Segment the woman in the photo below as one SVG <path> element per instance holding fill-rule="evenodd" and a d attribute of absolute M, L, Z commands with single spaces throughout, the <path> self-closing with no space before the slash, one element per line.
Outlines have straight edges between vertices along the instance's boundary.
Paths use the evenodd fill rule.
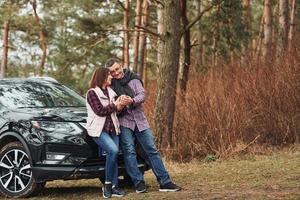
<path fill-rule="evenodd" d="M 117 111 L 123 108 L 121 101 L 121 97 L 115 100 L 116 94 L 110 87 L 112 77 L 109 74 L 109 70 L 105 68 L 99 68 L 94 71 L 91 81 L 90 79 L 89 89 L 86 96 L 86 103 L 88 115 L 87 122 L 87 130 L 88 134 L 92 137 L 99 147 L 107 153 L 106 157 L 105 174 L 105 183 L 102 189 L 104 198 L 109 198 L 113 196 L 121 197 L 126 194 L 118 188 L 118 170 L 117 161 L 119 146 L 119 132 L 120 134 L 119 122 L 116 115 Z"/>

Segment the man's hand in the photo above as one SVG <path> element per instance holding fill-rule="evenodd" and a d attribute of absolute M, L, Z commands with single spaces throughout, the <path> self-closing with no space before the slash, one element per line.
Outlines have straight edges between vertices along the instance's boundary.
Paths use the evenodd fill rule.
<path fill-rule="evenodd" d="M 122 105 L 125 106 L 132 104 L 134 102 L 132 98 L 129 96 L 125 95 L 121 95 L 118 99 L 120 99 Z"/>

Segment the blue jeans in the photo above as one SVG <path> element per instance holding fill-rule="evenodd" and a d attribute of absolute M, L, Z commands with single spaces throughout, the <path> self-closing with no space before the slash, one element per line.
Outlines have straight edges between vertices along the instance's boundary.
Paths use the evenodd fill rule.
<path fill-rule="evenodd" d="M 105 180 L 106 182 L 110 182 L 114 185 L 118 185 L 118 165 L 117 161 L 119 148 L 119 135 L 109 134 L 105 132 L 102 132 L 98 138 L 93 138 L 94 140 L 97 144 L 99 149 L 99 153 L 101 151 L 100 148 L 105 151 L 107 155 L 106 154 L 105 173 Z"/>
<path fill-rule="evenodd" d="M 139 182 L 144 181 L 143 175 L 138 167 L 137 157 L 135 147 L 135 138 L 139 142 L 147 157 L 150 163 L 152 170 L 161 186 L 171 181 L 168 173 L 165 168 L 158 150 L 155 145 L 151 129 L 147 129 L 143 131 L 139 132 L 137 128 L 133 131 L 130 129 L 120 126 L 121 130 L 120 139 L 121 147 L 124 154 L 124 159 L 127 172 L 131 178 L 136 187 Z"/>

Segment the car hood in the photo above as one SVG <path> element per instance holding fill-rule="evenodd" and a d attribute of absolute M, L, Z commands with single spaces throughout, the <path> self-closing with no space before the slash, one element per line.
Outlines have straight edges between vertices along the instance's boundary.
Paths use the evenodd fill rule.
<path fill-rule="evenodd" d="M 70 122 L 86 122 L 87 114 L 86 108 L 84 107 L 58 107 L 54 108 L 19 108 L 15 110 L 6 111 L 2 113 L 2 116 L 10 121 L 29 120 L 53 121 Z"/>
<path fill-rule="evenodd" d="M 89 147 L 91 140 L 88 136 L 84 128 L 86 122 L 87 112 L 85 107 L 62 107 L 58 108 L 19 108 L 16 110 L 8 110 L 0 112 L 1 117 L 7 120 L 5 121 L 19 124 L 19 126 L 13 126 L 13 130 L 14 130 L 22 134 L 24 138 L 28 140 L 30 144 L 34 144 L 39 145 L 45 143 L 50 143 L 58 145 L 77 145 L 84 146 L 88 149 L 89 155 L 93 152 Z M 31 128 L 31 123 L 27 123 L 30 121 L 38 121 L 55 122 L 54 124 L 61 124 L 56 122 L 66 122 L 63 128 L 55 127 L 57 128 L 50 127 L 47 130 Z M 31 131 L 25 131 L 25 129 L 29 129 Z M 88 146 L 85 145 L 89 144 Z"/>

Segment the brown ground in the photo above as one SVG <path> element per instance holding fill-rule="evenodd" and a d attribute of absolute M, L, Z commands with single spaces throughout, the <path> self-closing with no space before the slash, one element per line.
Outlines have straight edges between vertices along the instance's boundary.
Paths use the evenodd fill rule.
<path fill-rule="evenodd" d="M 212 200 L 225 199 L 289 199 L 300 200 L 300 149 L 298 145 L 287 150 L 276 151 L 272 152 L 267 155 L 249 155 L 208 163 L 207 162 L 195 161 L 188 163 L 179 163 L 165 162 L 168 169 L 174 181 L 184 188 L 181 192 L 171 193 L 166 193 L 158 192 L 158 186 L 154 177 L 151 171 L 146 172 L 145 176 L 149 191 L 147 194 L 136 194 L 132 188 L 125 188 L 127 195 L 121 199 L 125 200 L 130 199 L 138 200 L 141 199 L 208 199 Z M 55 181 L 47 183 L 46 187 L 41 194 L 30 199 L 46 200 L 51 199 L 68 199 L 77 200 L 86 199 L 90 200 L 95 199 L 102 199 L 101 184 L 96 178 L 89 180 Z"/>

